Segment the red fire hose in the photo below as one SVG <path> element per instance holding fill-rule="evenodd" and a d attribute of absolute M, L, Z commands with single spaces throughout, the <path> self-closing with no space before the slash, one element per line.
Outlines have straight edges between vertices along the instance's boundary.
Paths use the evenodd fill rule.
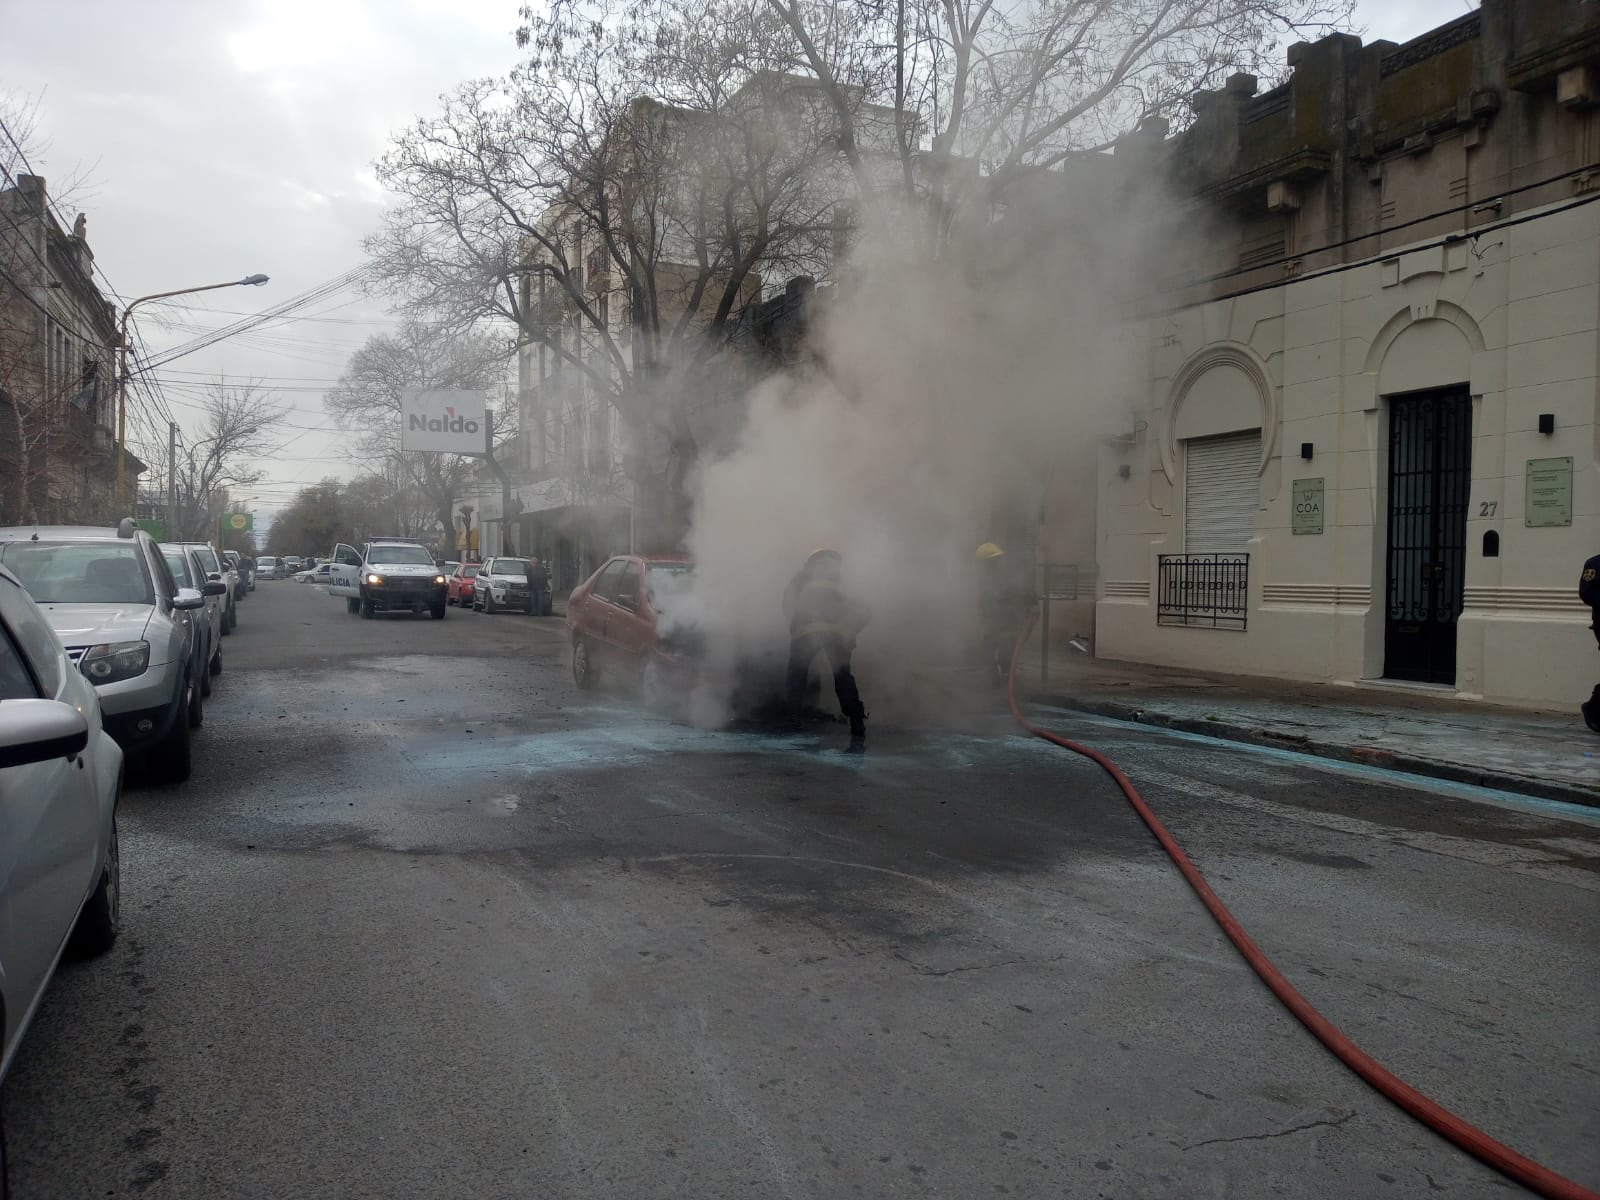
<path fill-rule="evenodd" d="M 1285 1006 L 1328 1050 L 1387 1099 L 1479 1160 L 1548 1200 L 1600 1200 L 1600 1194 L 1573 1182 L 1494 1139 L 1446 1109 L 1380 1065 L 1318 1011 L 1288 981 L 1247 934 L 1118 766 L 1098 751 L 1042 729 L 1024 718 L 1016 699 L 1016 666 L 1028 629 L 1017 638 L 1011 664 L 1007 698 L 1015 720 L 1026 732 L 1090 759 L 1108 773 L 1220 927 L 1259 978 Z"/>

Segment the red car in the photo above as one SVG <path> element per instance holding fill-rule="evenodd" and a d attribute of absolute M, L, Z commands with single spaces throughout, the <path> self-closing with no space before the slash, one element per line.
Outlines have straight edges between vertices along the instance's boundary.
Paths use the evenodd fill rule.
<path fill-rule="evenodd" d="M 592 688 L 602 676 L 615 673 L 649 688 L 658 668 L 674 669 L 680 660 L 663 643 L 658 631 L 661 601 L 686 585 L 693 565 L 684 558 L 624 555 L 611 558 L 568 597 L 566 618 L 572 637 L 574 680 L 580 688 Z"/>
<path fill-rule="evenodd" d="M 457 566 L 447 581 L 447 604 L 463 607 L 471 607 L 474 599 L 475 580 L 481 568 L 481 563 L 462 563 Z"/>

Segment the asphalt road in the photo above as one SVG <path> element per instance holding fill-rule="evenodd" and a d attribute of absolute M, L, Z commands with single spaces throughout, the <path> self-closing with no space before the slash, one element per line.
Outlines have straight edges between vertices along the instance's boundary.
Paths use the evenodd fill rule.
<path fill-rule="evenodd" d="M 626 695 L 579 696 L 570 682 L 559 621 L 511 615 L 360 621 L 319 590 L 269 582 L 244 605 L 186 787 L 131 790 L 122 807 L 125 933 L 108 958 L 63 969 L 24 1047 L 4 1098 L 17 1198 L 616 1197 L 1480 1197 L 1520 1193 L 1370 1092 L 1298 1028 L 1240 962 L 1100 771 L 976 707 L 937 724 L 876 712 L 867 753 L 853 756 L 833 726 L 705 732 L 643 711 Z M 1471 790 L 1050 712 L 1049 723 L 1116 756 L 1258 941 L 1305 992 L 1377 1058 L 1495 1136 L 1590 1186 L 1600 1186 L 1600 820 L 1554 806 L 1492 802 Z"/>

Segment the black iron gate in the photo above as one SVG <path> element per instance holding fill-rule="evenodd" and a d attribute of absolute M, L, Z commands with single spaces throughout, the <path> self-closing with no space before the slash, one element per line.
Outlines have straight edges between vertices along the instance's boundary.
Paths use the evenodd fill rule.
<path fill-rule="evenodd" d="M 1463 607 L 1467 513 L 1471 476 L 1471 405 L 1469 393 L 1464 388 L 1390 397 L 1388 494 L 1387 597 L 1384 675 L 1389 678 L 1454 685 L 1456 675 L 1457 623 Z"/>

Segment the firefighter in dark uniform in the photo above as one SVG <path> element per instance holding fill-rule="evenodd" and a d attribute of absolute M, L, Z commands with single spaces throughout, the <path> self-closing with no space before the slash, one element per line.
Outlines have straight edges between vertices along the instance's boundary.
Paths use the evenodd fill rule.
<path fill-rule="evenodd" d="M 841 712 L 849 721 L 852 740 L 858 743 L 864 739 L 866 714 L 851 668 L 851 657 L 857 637 L 871 618 L 867 608 L 847 595 L 842 585 L 842 558 L 836 551 L 821 549 L 814 551 L 786 588 L 783 611 L 789 625 L 790 645 L 786 679 L 787 700 L 795 710 L 804 708 L 810 664 L 819 653 L 827 658 Z"/>
<path fill-rule="evenodd" d="M 1590 607 L 1592 616 L 1591 628 L 1595 635 L 1598 647 L 1600 647 L 1600 555 L 1595 555 L 1585 562 L 1580 578 L 1579 593 L 1581 601 Z M 1580 706 L 1585 722 L 1592 731 L 1600 734 L 1600 683 L 1593 689 L 1590 699 Z"/>
<path fill-rule="evenodd" d="M 997 543 L 987 542 L 978 547 L 976 554 L 979 564 L 979 596 L 983 635 L 985 667 L 992 665 L 997 681 L 1009 679 L 1011 659 L 1016 639 L 1031 615 L 1034 602 L 1029 583 Z"/>

